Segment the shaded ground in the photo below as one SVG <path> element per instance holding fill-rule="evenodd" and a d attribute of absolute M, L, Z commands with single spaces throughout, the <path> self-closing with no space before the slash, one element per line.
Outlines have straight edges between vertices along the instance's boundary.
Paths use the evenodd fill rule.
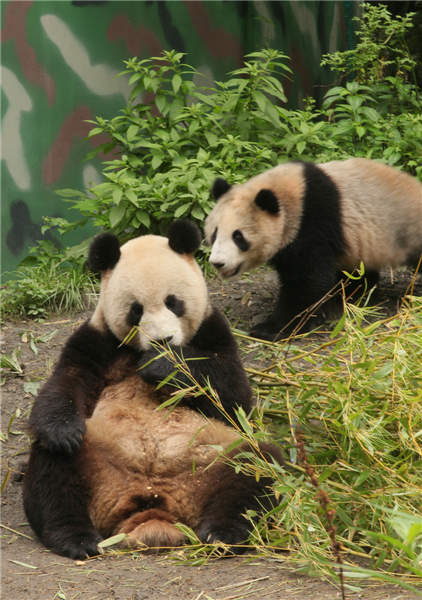
<path fill-rule="evenodd" d="M 55 556 L 41 546 L 27 524 L 23 510 L 21 496 L 22 478 L 29 452 L 29 440 L 24 431 L 25 422 L 32 404 L 37 385 L 46 379 L 65 341 L 75 328 L 87 318 L 93 311 L 71 316 L 53 316 L 44 324 L 22 319 L 4 323 L 1 352 L 10 356 L 15 349 L 21 351 L 18 361 L 22 367 L 22 374 L 7 370 L 2 388 L 2 479 L 4 490 L 1 498 L 2 518 L 2 597 L 12 600 L 94 599 L 109 600 L 154 600 L 164 598 L 170 600 L 236 600 L 242 598 L 277 600 L 317 598 L 323 600 L 332 600 L 341 597 L 338 591 L 329 583 L 302 575 L 283 563 L 283 554 L 276 558 L 262 558 L 251 556 L 210 561 L 208 565 L 196 567 L 180 564 L 167 557 L 135 555 L 106 556 L 82 562 Z M 240 281 L 228 284 L 215 280 L 209 284 L 212 301 L 224 311 L 233 325 L 246 331 L 271 309 L 278 294 L 273 272 L 261 268 Z M 388 273 L 383 277 L 378 298 L 383 303 L 388 314 L 395 311 L 411 280 L 409 272 L 397 270 L 393 284 Z M 396 586 L 383 586 L 356 592 L 347 591 L 347 598 L 368 598 L 376 600 L 413 600 L 419 597 Z M 422 296 L 422 281 L 418 278 L 414 293 Z"/>

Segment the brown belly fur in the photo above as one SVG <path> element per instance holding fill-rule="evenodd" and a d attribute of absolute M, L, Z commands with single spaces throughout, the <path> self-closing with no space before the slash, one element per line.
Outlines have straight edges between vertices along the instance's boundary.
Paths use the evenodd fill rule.
<path fill-rule="evenodd" d="M 84 476 L 88 479 L 90 490 L 89 512 L 95 528 L 105 537 L 121 531 L 132 534 L 137 540 L 150 545 L 177 545 L 183 538 L 171 523 L 181 522 L 191 527 L 197 527 L 203 505 L 207 496 L 207 489 L 218 474 L 218 463 L 204 471 L 218 456 L 218 450 L 209 446 L 214 445 L 225 448 L 240 437 L 235 431 L 219 421 L 205 419 L 202 415 L 185 406 L 156 410 L 164 398 L 151 386 L 143 381 L 137 373 L 105 389 L 91 418 L 87 420 L 87 430 L 81 454 Z"/>

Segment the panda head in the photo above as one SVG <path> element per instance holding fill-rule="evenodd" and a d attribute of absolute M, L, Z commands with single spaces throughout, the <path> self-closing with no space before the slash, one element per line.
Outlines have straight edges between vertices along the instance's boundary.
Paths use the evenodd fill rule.
<path fill-rule="evenodd" d="M 220 178 L 215 181 L 212 190 L 214 198 L 218 201 L 205 221 L 205 233 L 206 241 L 212 248 L 209 260 L 224 278 L 232 278 L 269 260 L 285 245 L 294 238 L 297 228 L 294 223 L 290 223 L 291 217 L 300 206 L 298 200 L 303 192 L 304 184 L 301 165 L 289 162 L 289 169 L 283 164 L 251 179 L 244 184 L 231 187 L 228 182 Z"/>
<path fill-rule="evenodd" d="M 167 341 L 170 345 L 179 346 L 188 343 L 195 334 L 210 310 L 205 280 L 193 256 L 201 241 L 201 233 L 195 224 L 182 220 L 174 222 L 169 228 L 168 238 L 152 235 L 147 235 L 131 240 L 120 247 L 117 237 L 108 233 L 102 234 L 95 239 L 89 250 L 88 263 L 93 270 L 101 272 L 101 289 L 99 302 L 91 321 L 92 326 L 105 332 L 108 327 L 119 340 L 123 341 L 135 327 L 137 332 L 129 343 L 139 350 L 147 350 L 152 341 Z"/>

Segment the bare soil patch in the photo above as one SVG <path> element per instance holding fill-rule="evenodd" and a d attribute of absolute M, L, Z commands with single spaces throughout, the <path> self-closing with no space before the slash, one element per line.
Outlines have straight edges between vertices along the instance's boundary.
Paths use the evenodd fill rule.
<path fill-rule="evenodd" d="M 328 582 L 301 574 L 284 562 L 285 556 L 281 553 L 273 558 L 248 555 L 238 558 L 225 558 L 197 567 L 175 563 L 175 556 L 146 556 L 142 554 L 108 555 L 84 561 L 75 561 L 54 555 L 41 545 L 26 522 L 21 499 L 22 479 L 28 457 L 30 440 L 25 433 L 25 423 L 33 402 L 34 385 L 41 383 L 48 377 L 64 343 L 75 328 L 90 316 L 92 310 L 79 314 L 63 316 L 52 315 L 48 321 L 39 324 L 27 319 L 9 320 L 3 324 L 1 352 L 10 356 L 14 350 L 20 350 L 19 362 L 22 366 L 22 375 L 6 370 L 2 387 L 2 480 L 4 488 L 1 498 L 2 520 L 1 540 L 2 556 L 2 597 L 12 600 L 94 599 L 109 600 L 153 600 L 165 598 L 169 600 L 236 600 L 242 598 L 277 600 L 317 598 L 323 600 L 341 598 L 339 591 Z M 227 283 L 215 279 L 209 283 L 212 302 L 224 311 L 232 325 L 247 332 L 251 326 L 271 311 L 277 296 L 277 286 L 273 271 L 262 268 L 236 282 Z M 383 275 L 377 300 L 382 303 L 385 314 L 394 314 L 411 280 L 411 274 L 404 270 L 398 270 L 391 283 L 389 272 Z M 416 600 L 417 596 L 397 586 L 375 586 L 358 593 L 347 591 L 347 598 L 369 598 L 375 600 Z M 416 281 L 414 294 L 422 295 L 422 282 L 420 276 Z M 38 341 L 52 332 L 56 332 L 49 341 Z M 247 362 L 254 360 L 248 355 Z"/>

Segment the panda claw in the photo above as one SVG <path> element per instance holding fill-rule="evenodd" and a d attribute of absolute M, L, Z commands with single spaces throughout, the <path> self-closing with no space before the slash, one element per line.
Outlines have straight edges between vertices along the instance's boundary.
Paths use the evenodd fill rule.
<path fill-rule="evenodd" d="M 271 342 L 279 341 L 285 338 L 289 336 L 279 331 L 268 331 L 263 328 L 256 327 L 249 332 L 249 336 L 258 339 Z"/>
<path fill-rule="evenodd" d="M 95 530 L 78 533 L 71 532 L 73 533 L 68 539 L 64 539 L 53 544 L 52 550 L 58 554 L 75 560 L 84 560 L 93 556 L 99 555 L 102 553 L 101 549 L 98 545 L 103 539 Z"/>
<path fill-rule="evenodd" d="M 66 423 L 56 424 L 52 427 L 48 427 L 38 432 L 38 436 L 43 446 L 52 452 L 62 452 L 68 455 L 74 454 L 81 446 L 86 428 L 84 421 L 79 416 L 75 415 L 67 420 Z"/>
<path fill-rule="evenodd" d="M 230 546 L 229 551 L 235 554 L 242 554 L 245 550 L 244 546 L 240 548 L 237 546 L 245 544 L 249 536 L 250 531 L 247 525 L 238 524 L 234 526 L 226 525 L 228 526 L 214 524 L 214 525 L 203 523 L 195 533 L 203 543 L 220 543 Z"/>

